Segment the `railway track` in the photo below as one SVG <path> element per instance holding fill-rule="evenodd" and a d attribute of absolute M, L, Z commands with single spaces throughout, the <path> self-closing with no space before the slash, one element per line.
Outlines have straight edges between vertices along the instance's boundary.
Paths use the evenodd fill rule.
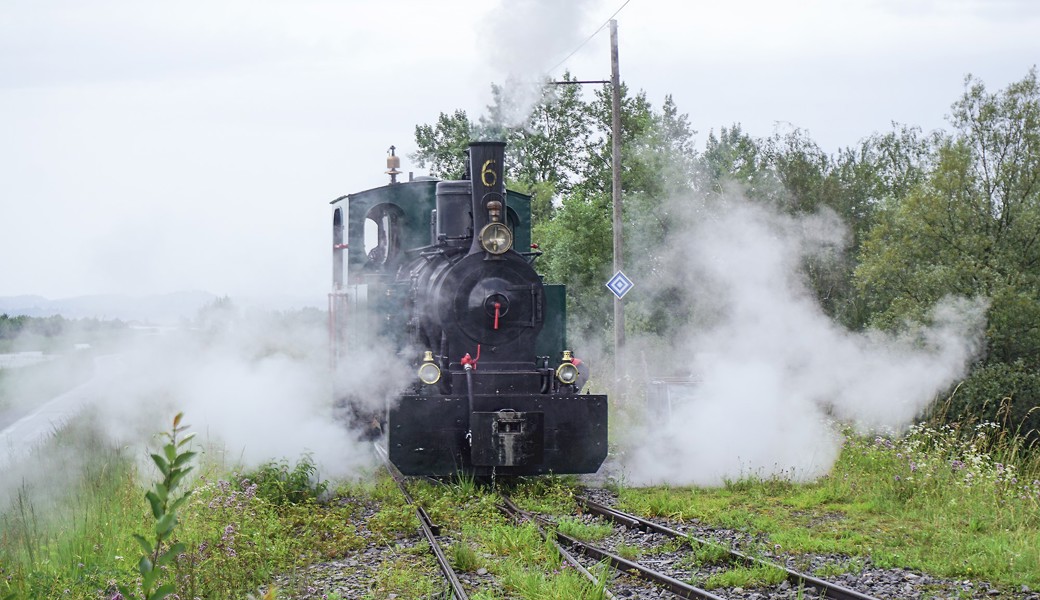
<path fill-rule="evenodd" d="M 415 503 L 407 489 L 405 478 L 390 461 L 386 451 L 379 443 L 374 443 L 373 446 L 388 472 L 397 484 L 408 504 L 414 507 L 416 515 L 420 523 L 420 528 L 431 549 L 435 556 L 439 568 L 454 598 L 458 600 L 468 600 L 468 596 L 438 540 L 440 533 L 439 527 L 431 519 L 422 506 Z"/>
<path fill-rule="evenodd" d="M 736 598 L 827 598 L 834 600 L 879 600 L 874 597 L 721 545 L 716 542 L 689 535 L 652 521 L 619 511 L 584 497 L 576 498 L 585 514 L 623 528 L 626 533 L 643 536 L 643 545 L 659 546 L 670 543 L 679 558 L 633 560 L 604 548 L 562 533 L 553 518 L 520 509 L 507 495 L 502 494 L 499 510 L 517 524 L 528 522 L 536 525 L 544 538 L 553 544 L 566 564 L 586 577 L 593 586 L 603 590 L 603 597 L 612 600 L 620 598 L 657 598 L 674 597 L 707 600 L 728 600 Z M 385 450 L 377 443 L 374 448 L 409 505 L 413 506 L 423 535 L 431 549 L 447 587 L 455 600 L 468 600 L 468 595 L 441 546 L 439 529 L 423 508 L 414 502 L 408 491 L 405 478 L 390 462 Z M 709 591 L 688 582 L 706 578 L 710 570 L 719 571 L 734 566 L 769 569 L 782 575 L 782 581 L 771 585 L 756 585 L 755 591 L 739 589 Z M 714 549 L 716 556 L 712 567 L 698 568 L 693 561 L 684 563 L 682 556 L 691 556 L 704 547 Z M 614 570 L 610 576 L 604 575 L 603 564 Z M 648 535 L 660 540 L 647 540 Z"/>
<path fill-rule="evenodd" d="M 690 554 L 700 548 L 715 548 L 724 551 L 726 564 L 773 569 L 784 574 L 784 583 L 772 586 L 776 589 L 761 588 L 754 593 L 763 598 L 785 597 L 828 598 L 835 600 L 879 600 L 873 597 L 815 577 L 789 569 L 781 565 L 762 560 L 732 549 L 723 547 L 714 542 L 687 535 L 662 525 L 605 506 L 589 499 L 578 497 L 578 503 L 590 514 L 633 531 L 662 537 L 667 540 L 681 542 Z M 556 530 L 555 539 L 558 546 L 562 543 L 561 552 L 569 562 L 577 559 L 568 549 L 591 560 L 610 565 L 620 577 L 615 579 L 616 583 L 622 578 L 642 580 L 642 584 L 630 582 L 624 583 L 617 595 L 607 591 L 607 598 L 619 595 L 643 597 L 653 594 L 647 587 L 664 589 L 676 597 L 709 600 L 726 600 L 729 596 L 697 587 L 687 582 L 698 575 L 689 569 L 656 569 L 651 567 L 649 561 L 640 562 L 628 559 L 601 547 L 582 541 Z M 555 529 L 555 523 L 546 517 L 521 510 L 506 497 L 500 508 L 505 514 L 517 521 L 534 520 L 543 531 Z M 599 580 L 583 568 L 584 572 L 593 583 L 600 584 Z M 683 579 L 675 577 L 679 571 Z M 674 561 L 657 561 L 667 564 Z M 744 597 L 744 589 L 739 594 Z"/>
<path fill-rule="evenodd" d="M 873 597 L 818 578 L 804 573 L 798 572 L 781 565 L 760 559 L 730 548 L 725 548 L 730 562 L 751 567 L 757 566 L 776 569 L 783 571 L 790 586 L 805 590 L 809 590 L 812 594 L 835 600 L 875 600 Z M 688 535 L 651 521 L 610 508 L 586 498 L 579 498 L 580 504 L 592 514 L 631 529 L 662 535 L 668 538 L 683 540 L 691 548 L 695 545 L 702 547 L 721 547 L 715 542 Z"/>

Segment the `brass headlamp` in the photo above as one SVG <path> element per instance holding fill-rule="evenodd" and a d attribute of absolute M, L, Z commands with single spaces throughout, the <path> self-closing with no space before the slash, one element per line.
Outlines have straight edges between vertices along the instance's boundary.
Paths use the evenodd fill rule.
<path fill-rule="evenodd" d="M 562 362 L 556 371 L 557 380 L 561 383 L 567 385 L 572 385 L 577 381 L 579 374 L 578 367 L 573 364 L 573 358 L 571 350 L 564 350 Z"/>
<path fill-rule="evenodd" d="M 438 382 L 441 376 L 441 370 L 434 361 L 432 351 L 425 351 L 423 362 L 418 370 L 418 378 L 425 384 L 432 385 Z"/>

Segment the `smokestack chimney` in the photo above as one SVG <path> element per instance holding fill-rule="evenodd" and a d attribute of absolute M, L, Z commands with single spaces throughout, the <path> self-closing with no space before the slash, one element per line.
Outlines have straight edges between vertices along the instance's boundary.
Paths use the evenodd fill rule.
<path fill-rule="evenodd" d="M 490 223 L 506 223 L 506 204 L 504 180 L 504 142 L 484 141 L 469 144 L 470 174 L 472 181 L 473 239 L 470 253 L 480 252 L 484 250 L 480 241 L 481 234 Z"/>

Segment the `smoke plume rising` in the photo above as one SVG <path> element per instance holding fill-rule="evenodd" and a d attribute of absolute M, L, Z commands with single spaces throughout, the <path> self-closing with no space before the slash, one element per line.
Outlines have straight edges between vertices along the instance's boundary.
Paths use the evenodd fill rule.
<path fill-rule="evenodd" d="M 479 52 L 488 58 L 488 68 L 495 80 L 502 81 L 501 114 L 489 115 L 492 126 L 514 127 L 523 125 L 544 94 L 547 71 L 579 45 L 588 34 L 589 23 L 586 18 L 593 0 L 580 0 L 561 2 L 554 0 L 519 0 L 504 3 L 497 9 L 490 11 L 479 30 L 478 43 Z"/>
<path fill-rule="evenodd" d="M 673 347 L 654 347 L 660 340 L 642 340 L 650 349 L 652 368 L 686 375 L 697 381 L 692 392 L 672 406 L 670 415 L 647 414 L 645 429 L 626 442 L 626 481 L 635 484 L 715 485 L 748 476 L 778 476 L 804 482 L 827 473 L 836 459 L 843 441 L 839 424 L 850 424 L 859 431 L 897 431 L 906 428 L 940 393 L 964 374 L 979 345 L 986 306 L 981 300 L 946 299 L 933 309 L 931 324 L 898 334 L 876 331 L 852 332 L 835 323 L 822 311 L 800 268 L 807 257 L 840 253 L 846 233 L 838 217 L 829 211 L 795 218 L 732 193 L 708 201 L 674 200 L 667 206 L 671 222 L 656 275 L 645 282 L 649 295 L 668 287 L 679 290 L 678 318 L 667 336 Z"/>

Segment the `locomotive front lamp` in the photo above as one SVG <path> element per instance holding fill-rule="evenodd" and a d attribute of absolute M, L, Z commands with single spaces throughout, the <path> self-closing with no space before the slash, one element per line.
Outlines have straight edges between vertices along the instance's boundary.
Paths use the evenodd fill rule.
<path fill-rule="evenodd" d="M 578 378 L 579 373 L 578 368 L 573 362 L 571 351 L 565 350 L 563 354 L 563 361 L 556 371 L 556 376 L 558 381 L 566 385 L 574 384 Z"/>
<path fill-rule="evenodd" d="M 504 224 L 499 222 L 492 222 L 485 226 L 481 231 L 479 235 L 480 243 L 484 250 L 493 255 L 499 255 L 505 253 L 512 245 L 512 234 L 508 227 Z"/>
<path fill-rule="evenodd" d="M 441 370 L 434 362 L 432 351 L 425 351 L 422 365 L 418 368 L 418 376 L 423 383 L 430 385 L 437 383 L 441 376 Z"/>

